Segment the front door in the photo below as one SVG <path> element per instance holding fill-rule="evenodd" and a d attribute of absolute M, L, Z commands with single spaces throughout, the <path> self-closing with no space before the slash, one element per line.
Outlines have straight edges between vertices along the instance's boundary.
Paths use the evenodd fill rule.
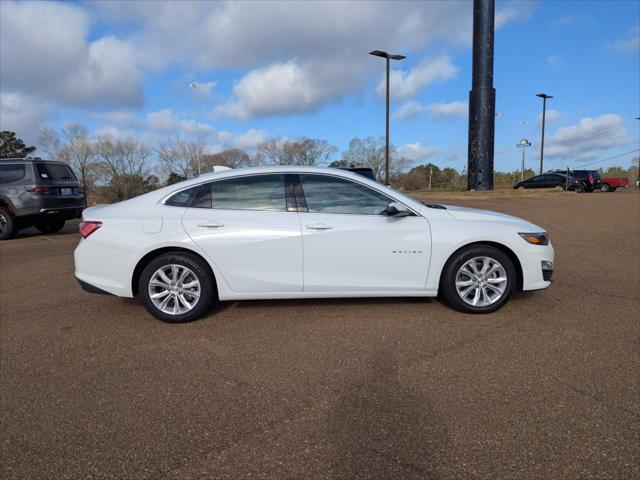
<path fill-rule="evenodd" d="M 323 174 L 300 174 L 299 178 L 308 211 L 299 213 L 304 243 L 304 292 L 333 292 L 418 291 L 424 289 L 430 259 L 430 238 L 428 221 L 420 216 L 395 217 L 386 215 L 386 208 L 391 198 L 363 184 L 341 177 Z"/>
<path fill-rule="evenodd" d="M 302 248 L 302 236 L 297 211 L 288 211 L 285 193 L 285 174 L 259 174 L 212 181 L 201 187 L 182 220 L 185 229 L 194 242 L 204 249 L 219 269 L 232 290 L 243 292 L 301 292 L 303 283 L 302 270 L 303 253 Z"/>

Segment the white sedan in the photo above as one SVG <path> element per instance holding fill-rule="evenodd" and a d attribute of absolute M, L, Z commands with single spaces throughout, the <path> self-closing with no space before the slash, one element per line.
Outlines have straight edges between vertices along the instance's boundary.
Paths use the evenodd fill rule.
<path fill-rule="evenodd" d="M 216 167 L 216 171 L 116 204 L 85 209 L 80 229 L 82 238 L 75 252 L 75 275 L 85 290 L 125 297 L 139 296 L 146 309 L 158 319 L 169 322 L 186 322 L 200 317 L 219 301 L 259 299 L 287 299 L 345 297 L 440 297 L 453 307 L 467 313 L 491 313 L 504 305 L 515 290 L 541 290 L 551 285 L 554 251 L 545 230 L 524 220 L 500 213 L 450 206 L 428 205 L 362 176 L 338 169 L 306 167 L 263 167 L 232 170 Z"/>

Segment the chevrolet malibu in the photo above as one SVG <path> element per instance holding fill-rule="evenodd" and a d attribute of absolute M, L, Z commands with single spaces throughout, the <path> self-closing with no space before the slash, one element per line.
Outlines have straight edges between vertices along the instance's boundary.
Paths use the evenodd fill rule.
<path fill-rule="evenodd" d="M 490 313 L 502 307 L 516 290 L 538 290 L 550 286 L 555 253 L 545 230 L 524 220 L 496 212 L 423 203 L 358 174 L 338 169 L 306 167 L 263 167 L 232 170 L 217 166 L 214 172 L 115 204 L 85 209 L 80 229 L 82 238 L 75 252 L 75 276 L 86 291 L 129 297 L 138 296 L 148 312 L 166 322 L 188 322 L 204 315 L 216 302 L 237 300 L 351 297 L 440 297 L 453 308 L 466 313 Z"/>

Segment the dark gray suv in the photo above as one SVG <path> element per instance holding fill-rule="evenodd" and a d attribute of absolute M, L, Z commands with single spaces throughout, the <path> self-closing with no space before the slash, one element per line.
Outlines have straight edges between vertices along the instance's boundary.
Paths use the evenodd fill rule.
<path fill-rule="evenodd" d="M 44 233 L 55 233 L 62 229 L 66 220 L 81 217 L 82 211 L 86 206 L 84 193 L 75 175 L 69 166 L 64 163 L 44 160 L 37 158 L 13 158 L 11 159 L 0 159 L 0 240 L 12 238 L 19 229 L 34 226 Z"/>

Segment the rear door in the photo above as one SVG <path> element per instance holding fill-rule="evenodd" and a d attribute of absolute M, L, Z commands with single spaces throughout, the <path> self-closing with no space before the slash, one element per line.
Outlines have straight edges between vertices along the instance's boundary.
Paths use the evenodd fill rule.
<path fill-rule="evenodd" d="M 429 225 L 425 218 L 418 215 L 395 217 L 386 215 L 386 206 L 393 200 L 382 193 L 363 184 L 341 177 L 325 174 L 299 174 L 301 193 L 304 200 L 298 206 L 304 242 L 304 292 L 333 292 L 418 291 L 424 289 L 430 256 L 430 236 Z"/>
<path fill-rule="evenodd" d="M 302 235 L 296 207 L 287 206 L 284 174 L 258 174 L 221 179 L 204 184 L 197 192 L 191 206 L 186 212 L 182 221 L 185 229 L 194 242 L 204 249 L 221 272 L 231 289 L 242 292 L 301 292 L 303 283 L 302 270 Z"/>

